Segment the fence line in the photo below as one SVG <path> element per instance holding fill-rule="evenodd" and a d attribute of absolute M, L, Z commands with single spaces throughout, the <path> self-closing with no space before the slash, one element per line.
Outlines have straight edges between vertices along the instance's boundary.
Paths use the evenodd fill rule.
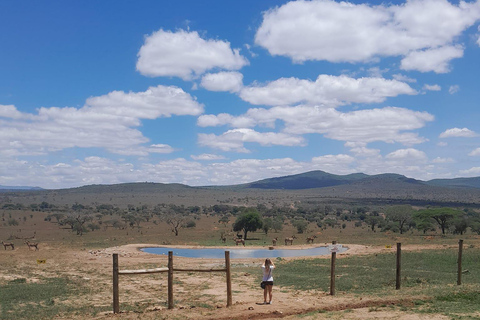
<path fill-rule="evenodd" d="M 139 274 L 168 273 L 168 309 L 172 309 L 174 307 L 173 298 L 173 276 L 174 272 L 226 272 L 227 300 L 227 307 L 232 306 L 231 266 L 230 265 L 230 252 L 225 250 L 225 268 L 197 269 L 173 268 L 173 251 L 168 251 L 168 267 L 159 268 L 134 270 L 119 270 L 118 259 L 118 254 L 113 254 L 113 309 L 114 313 L 119 313 L 119 275 L 135 275 Z M 396 266 L 396 290 L 401 289 L 401 243 L 397 243 Z M 462 264 L 463 240 L 459 240 L 457 267 L 457 285 L 461 285 L 462 281 Z M 336 252 L 332 252 L 331 259 L 330 295 L 335 295 L 335 272 Z M 336 240 L 331 243 L 336 245 Z"/>
<path fill-rule="evenodd" d="M 118 258 L 118 254 L 113 254 L 113 311 L 115 314 L 119 313 L 119 275 L 137 275 L 141 274 L 168 273 L 168 309 L 173 309 L 174 305 L 173 300 L 173 272 L 226 272 L 227 300 L 227 307 L 232 306 L 232 291 L 231 280 L 230 257 L 230 252 L 225 250 L 225 268 L 215 269 L 214 268 L 208 269 L 195 269 L 173 268 L 173 251 L 168 251 L 168 266 L 161 268 L 130 270 L 119 270 Z"/>

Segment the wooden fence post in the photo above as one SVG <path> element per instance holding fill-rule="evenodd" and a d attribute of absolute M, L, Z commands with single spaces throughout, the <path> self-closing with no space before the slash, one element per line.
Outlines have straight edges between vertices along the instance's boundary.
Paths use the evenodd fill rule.
<path fill-rule="evenodd" d="M 457 265 L 458 263 L 457 285 L 461 285 L 462 281 L 462 262 L 463 244 L 463 240 L 459 240 L 459 245 L 458 258 Z"/>
<path fill-rule="evenodd" d="M 233 306 L 232 305 L 232 289 L 231 278 L 230 259 L 230 251 L 225 251 L 225 256 L 226 272 L 227 292 L 227 307 Z"/>
<path fill-rule="evenodd" d="M 114 253 L 113 256 L 113 313 L 118 315 L 119 311 L 119 271 L 118 258 L 118 254 Z"/>
<path fill-rule="evenodd" d="M 401 243 L 397 243 L 397 247 L 396 264 L 396 290 L 399 290 L 401 286 Z"/>
<path fill-rule="evenodd" d="M 173 295 L 173 252 L 169 250 L 168 255 L 168 309 L 172 309 L 174 308 Z"/>
<path fill-rule="evenodd" d="M 335 268 L 336 252 L 332 252 L 331 255 L 331 270 L 330 289 L 330 295 L 335 295 Z M 336 241 L 332 241 L 332 244 L 335 245 L 336 243 Z"/>

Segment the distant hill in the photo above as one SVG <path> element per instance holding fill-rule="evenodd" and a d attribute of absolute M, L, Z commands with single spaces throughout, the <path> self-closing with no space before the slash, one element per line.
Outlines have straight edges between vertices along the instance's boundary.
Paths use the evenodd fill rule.
<path fill-rule="evenodd" d="M 435 179 L 425 182 L 429 185 L 435 186 L 450 187 L 456 187 L 454 188 L 463 187 L 476 188 L 480 188 L 480 177 L 474 177 L 470 178 L 464 178 L 442 179 Z"/>
<path fill-rule="evenodd" d="M 250 206 L 266 202 L 289 205 L 294 202 L 317 203 L 367 203 L 372 204 L 393 203 L 423 205 L 480 205 L 480 177 L 473 178 L 439 179 L 424 181 L 408 178 L 399 174 L 387 174 L 369 175 L 361 173 L 342 175 L 336 175 L 321 171 L 313 171 L 304 173 L 267 179 L 237 185 L 215 186 L 202 186 L 194 187 L 182 184 L 169 184 L 144 182 L 107 185 L 89 185 L 75 188 L 47 190 L 29 187 L 15 187 L 16 189 L 0 189 L 0 201 L 27 205 L 44 201 L 60 206 L 80 203 L 94 206 L 100 204 L 109 204 L 121 207 L 144 205 L 154 206 L 158 204 L 174 204 L 188 206 L 198 206 L 219 204 L 246 205 Z"/>
<path fill-rule="evenodd" d="M 27 190 L 25 191 L 41 190 L 45 190 L 39 187 L 21 186 L 6 186 L 0 185 L 0 192 L 16 191 Z"/>
<path fill-rule="evenodd" d="M 80 193 L 78 194 L 87 193 L 137 193 L 160 192 L 172 192 L 195 188 L 186 185 L 174 183 L 168 184 L 161 183 L 143 182 L 137 183 L 127 183 L 108 185 L 90 185 L 67 189 L 63 189 L 57 190 L 60 194 L 73 193 Z"/>
<path fill-rule="evenodd" d="M 383 174 L 370 176 L 362 173 L 358 173 L 346 175 L 338 175 L 327 173 L 323 171 L 313 171 L 300 174 L 261 180 L 244 185 L 244 187 L 250 188 L 269 189 L 279 189 L 294 190 L 331 187 L 346 185 L 359 185 L 390 183 L 390 182 L 414 184 L 417 185 L 423 184 L 423 181 L 408 178 L 404 176 L 396 174 Z"/>

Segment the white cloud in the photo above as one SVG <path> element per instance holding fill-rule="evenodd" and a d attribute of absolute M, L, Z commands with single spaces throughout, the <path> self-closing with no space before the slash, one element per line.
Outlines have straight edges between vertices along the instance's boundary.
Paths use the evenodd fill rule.
<path fill-rule="evenodd" d="M 168 154 L 174 152 L 174 150 L 171 146 L 164 144 L 153 144 L 147 149 L 149 153 L 155 153 Z"/>
<path fill-rule="evenodd" d="M 18 111 L 14 105 L 0 105 L 0 117 L 6 118 L 17 119 L 21 118 L 22 117 L 22 113 Z"/>
<path fill-rule="evenodd" d="M 389 71 L 389 69 L 381 69 L 378 67 L 372 67 L 367 70 L 369 77 L 378 78 L 383 78 L 383 74 Z"/>
<path fill-rule="evenodd" d="M 60 108 L 55 107 L 47 108 L 43 107 L 38 110 L 38 114 L 20 114 L 10 107 L 5 109 L 16 117 L 10 120 L 0 120 L 0 146 L 5 154 L 12 156 L 45 154 L 49 152 L 75 147 L 86 148 L 103 148 L 114 153 L 129 155 L 145 155 L 151 152 L 168 153 L 174 151 L 170 146 L 162 145 L 143 146 L 149 140 L 136 128 L 140 125 L 142 119 L 154 119 L 176 115 L 198 115 L 203 112 L 203 105 L 199 104 L 195 99 L 181 89 L 176 87 L 156 86 L 142 92 L 132 92 L 114 91 L 106 95 L 87 99 L 85 107 L 75 108 L 70 107 Z"/>
<path fill-rule="evenodd" d="M 463 129 L 457 128 L 451 128 L 453 129 L 449 129 L 440 134 L 439 138 L 459 137 L 468 137 L 466 138 L 472 137 L 476 137 L 477 135 L 476 133 L 471 130 L 467 128 L 461 128 Z"/>
<path fill-rule="evenodd" d="M 244 143 L 250 142 L 251 143 L 257 143 L 263 146 L 279 145 L 284 146 L 301 146 L 305 145 L 304 139 L 300 136 L 282 133 L 266 132 L 258 132 L 251 129 L 242 128 L 230 130 L 218 136 L 214 134 L 198 134 L 198 141 L 200 145 L 222 150 L 223 151 L 233 151 L 245 153 L 250 151 L 244 147 Z"/>
<path fill-rule="evenodd" d="M 0 161 L 0 172 L 2 172 L 2 184 L 9 185 L 38 185 L 45 188 L 52 188 L 73 187 L 90 184 L 111 184 L 129 182 L 139 182 L 182 183 L 195 186 L 208 185 L 227 185 L 251 182 L 262 179 L 301 173 L 313 170 L 322 170 L 335 174 L 347 174 L 357 172 L 363 172 L 367 174 L 373 174 L 395 172 L 407 175 L 413 175 L 419 178 L 430 176 L 434 168 L 425 163 L 421 151 L 397 151 L 391 154 L 387 160 L 375 153 L 370 157 L 355 158 L 346 154 L 328 154 L 314 157 L 309 161 L 297 161 L 290 158 L 256 159 L 240 159 L 229 162 L 216 162 L 210 155 L 205 156 L 205 160 L 213 159 L 205 164 L 180 158 L 152 163 L 143 163 L 135 164 L 123 161 L 117 161 L 100 157 L 88 157 L 82 160 L 77 160 L 70 164 L 60 162 L 50 165 L 36 162 L 12 160 Z M 470 175 L 478 175 L 480 169 L 471 168 Z"/>
<path fill-rule="evenodd" d="M 402 74 L 395 74 L 391 76 L 396 80 L 399 81 L 403 82 L 416 83 L 417 81 L 418 80 L 409 77 Z"/>
<path fill-rule="evenodd" d="M 445 163 L 454 163 L 455 161 L 451 158 L 444 158 L 438 157 L 434 159 L 433 158 L 432 163 L 436 163 L 440 164 Z"/>
<path fill-rule="evenodd" d="M 308 106 L 299 106 L 295 107 L 273 107 L 269 109 L 256 108 L 248 110 L 246 114 L 236 117 L 226 114 L 201 116 L 198 121 L 199 125 L 206 126 L 230 125 L 234 127 L 237 123 L 248 124 L 252 127 L 259 125 L 274 127 L 276 120 L 284 121 L 284 133 L 298 135 L 315 133 L 324 134 L 327 138 L 344 141 L 360 143 L 368 143 L 376 141 L 381 141 L 389 143 L 397 142 L 407 145 L 422 143 L 426 140 L 411 132 L 403 132 L 422 128 L 428 121 L 433 121 L 434 117 L 430 114 L 425 112 L 417 112 L 401 108 L 388 107 L 380 109 L 361 110 L 345 113 L 340 112 L 332 108 L 326 109 Z"/>
<path fill-rule="evenodd" d="M 460 174 L 467 176 L 472 176 L 470 177 L 479 176 L 480 174 L 480 167 L 473 167 L 467 170 L 460 170 Z"/>
<path fill-rule="evenodd" d="M 238 72 L 221 72 L 217 73 L 209 73 L 203 76 L 201 82 L 201 86 L 210 91 L 220 91 L 237 92 L 241 90 L 243 86 L 243 75 Z"/>
<path fill-rule="evenodd" d="M 255 42 L 266 49 L 273 55 L 289 56 L 295 63 L 310 60 L 326 60 L 332 62 L 354 62 L 367 61 L 379 56 L 405 56 L 412 52 L 433 49 L 450 45 L 469 27 L 480 19 L 480 2 L 460 2 L 457 6 L 445 0 L 413 0 L 400 5 L 380 5 L 356 4 L 325 0 L 323 1 L 293 1 L 265 12 L 262 23 L 255 36 Z"/>
<path fill-rule="evenodd" d="M 443 141 L 441 141 L 436 144 L 440 147 L 444 147 L 448 146 L 448 143 Z"/>
<path fill-rule="evenodd" d="M 454 94 L 458 92 L 460 89 L 461 88 L 457 85 L 452 85 L 451 87 L 450 85 L 449 92 L 450 94 Z"/>
<path fill-rule="evenodd" d="M 467 155 L 472 156 L 480 156 L 480 148 L 477 148 L 473 150 Z"/>
<path fill-rule="evenodd" d="M 337 106 L 352 103 L 377 103 L 385 101 L 389 97 L 394 97 L 403 94 L 413 95 L 417 92 L 407 84 L 396 80 L 389 80 L 382 78 L 360 78 L 356 79 L 343 75 L 339 76 L 323 75 L 318 76 L 315 82 L 296 78 L 283 78 L 270 82 L 265 85 L 254 84 L 243 88 L 239 94 L 242 99 L 254 105 L 265 105 L 276 106 L 289 105 L 301 103 L 326 105 L 329 106 Z"/>
<path fill-rule="evenodd" d="M 138 53 L 137 69 L 141 74 L 154 77 L 161 76 L 174 76 L 179 77 L 185 80 L 190 80 L 202 74 L 208 70 L 217 68 L 227 70 L 237 70 L 248 64 L 248 60 L 239 54 L 239 49 L 230 49 L 230 43 L 225 41 L 201 38 L 197 32 L 191 32 L 180 30 L 176 32 L 166 31 L 161 29 L 145 38 L 145 42 Z"/>
<path fill-rule="evenodd" d="M 432 85 L 425 84 L 423 87 L 424 90 L 431 91 L 441 91 L 441 86 L 437 85 L 438 84 Z"/>
<path fill-rule="evenodd" d="M 225 159 L 225 157 L 220 155 L 212 154 L 200 154 L 202 155 L 194 156 L 196 155 L 191 155 L 191 158 L 194 160 L 213 161 L 216 160 L 221 160 Z"/>
<path fill-rule="evenodd" d="M 343 154 L 337 155 L 328 155 L 316 157 L 313 157 L 311 161 L 313 165 L 320 167 L 324 171 L 331 173 L 334 172 L 338 172 L 339 168 L 343 168 L 343 172 L 347 171 L 351 172 L 350 169 L 345 170 L 345 168 L 350 168 L 353 163 L 355 162 L 355 158 L 349 155 Z"/>
<path fill-rule="evenodd" d="M 410 148 L 406 149 L 400 149 L 386 155 L 385 157 L 387 161 L 399 163 L 403 164 L 408 163 L 414 164 L 417 163 L 423 163 L 427 162 L 428 158 L 424 152 L 416 149 Z"/>
<path fill-rule="evenodd" d="M 406 56 L 401 62 L 401 69 L 406 70 L 417 70 L 423 72 L 427 72 L 446 73 L 450 72 L 449 62 L 453 59 L 463 57 L 463 48 L 459 46 L 445 46 L 443 47 L 420 51 L 413 51 L 406 55 Z"/>
<path fill-rule="evenodd" d="M 203 111 L 203 105 L 200 104 L 187 93 L 180 88 L 172 86 L 160 86 L 152 87 L 143 92 L 132 92 L 114 91 L 102 96 L 88 98 L 86 104 L 91 107 L 95 113 L 101 113 L 123 117 L 150 119 L 155 119 L 161 117 L 169 117 L 172 115 L 200 115 Z"/>

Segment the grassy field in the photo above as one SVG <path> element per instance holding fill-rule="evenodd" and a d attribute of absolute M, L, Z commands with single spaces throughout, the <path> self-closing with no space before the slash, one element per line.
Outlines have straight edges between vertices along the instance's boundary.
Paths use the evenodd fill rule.
<path fill-rule="evenodd" d="M 370 314 L 384 310 L 389 312 L 444 317 L 448 319 L 478 319 L 480 314 L 480 238 L 474 234 L 440 236 L 435 233 L 425 235 L 415 232 L 403 234 L 373 232 L 365 227 L 356 227 L 348 221 L 345 229 L 336 228 L 321 229 L 310 223 L 306 234 L 297 234 L 295 228 L 288 224 L 278 233 L 251 232 L 246 247 L 271 245 L 271 238 L 278 237 L 281 247 L 283 238 L 295 234 L 299 237 L 294 244 L 305 246 L 305 237 L 316 234 L 316 244 L 325 244 L 334 241 L 344 244 L 357 244 L 365 247 L 365 254 L 338 255 L 336 267 L 336 296 L 329 298 L 330 258 L 277 259 L 275 272 L 276 294 L 283 307 L 285 317 L 309 317 L 314 319 L 349 318 L 348 310 L 366 309 Z M 55 223 L 44 220 L 48 213 L 25 211 L 3 211 L 6 222 L 10 216 L 20 221 L 18 226 L 9 226 L 4 222 L 0 227 L 1 240 L 13 242 L 16 250 L 0 250 L 0 319 L 83 319 L 111 317 L 111 255 L 98 255 L 91 252 L 106 252 L 107 249 L 135 243 L 166 245 L 222 246 L 220 234 L 231 230 L 231 222 L 225 226 L 215 216 L 201 216 L 194 228 L 181 229 L 176 238 L 165 223 L 152 220 L 124 230 L 111 228 L 92 231 L 79 236 Z M 121 319 L 158 319 L 227 318 L 233 314 L 239 314 L 239 318 L 251 316 L 247 307 L 255 301 L 250 292 L 256 292 L 258 298 L 259 260 L 247 260 L 233 263 L 234 298 L 237 303 L 231 311 L 216 306 L 224 305 L 225 299 L 220 293 L 224 288 L 222 277 L 191 274 L 176 278 L 176 305 L 186 307 L 162 313 L 150 310 L 166 308 L 165 276 L 161 275 L 122 279 Z M 126 253 L 120 257 L 123 268 L 151 268 L 165 265 L 165 257 L 153 257 Z M 395 245 L 399 241 L 405 249 L 402 254 L 402 289 L 395 291 Z M 456 286 L 458 243 L 459 238 L 464 239 L 463 282 L 462 286 Z M 39 251 L 30 251 L 21 239 L 34 237 L 39 243 Z M 187 259 L 178 259 L 180 264 L 211 266 L 211 261 L 198 262 Z M 232 232 L 227 240 L 227 245 L 234 246 Z M 272 313 L 264 313 L 261 318 L 275 317 Z M 36 259 L 46 259 L 46 264 L 37 264 Z"/>

